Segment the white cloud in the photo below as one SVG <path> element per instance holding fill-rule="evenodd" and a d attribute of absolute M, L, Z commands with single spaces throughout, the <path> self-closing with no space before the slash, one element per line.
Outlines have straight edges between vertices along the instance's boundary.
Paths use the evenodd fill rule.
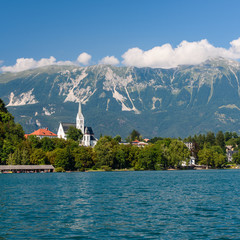
<path fill-rule="evenodd" d="M 80 64 L 87 65 L 88 65 L 92 57 L 92 56 L 85 52 L 81 53 L 78 57 L 77 60 Z"/>
<path fill-rule="evenodd" d="M 30 69 L 46 66 L 51 65 L 69 65 L 74 64 L 70 61 L 59 61 L 57 62 L 55 58 L 52 56 L 49 58 L 43 58 L 38 61 L 37 61 L 32 58 L 20 58 L 16 60 L 16 64 L 12 66 L 2 66 L 0 69 L 1 71 L 6 72 L 18 72 Z"/>
<path fill-rule="evenodd" d="M 219 57 L 234 59 L 240 59 L 240 38 L 239 38 L 230 42 L 230 46 L 227 50 L 227 48 L 216 47 L 211 44 L 205 39 L 198 41 L 193 42 L 183 41 L 174 49 L 169 43 L 159 46 L 157 46 L 149 50 L 145 51 L 139 48 L 132 48 L 126 51 L 122 56 L 123 59 L 122 64 L 128 66 L 144 67 L 161 68 L 171 68 L 176 67 L 180 65 L 186 64 L 198 64 L 205 61 L 210 58 Z M 35 60 L 32 58 L 21 58 L 17 59 L 15 65 L 11 66 L 4 66 L 2 62 L 4 61 L 0 60 L 0 65 L 3 65 L 0 67 L 0 71 L 5 72 L 18 72 L 30 69 L 35 68 L 51 65 L 70 65 L 77 64 L 88 65 L 93 57 L 86 52 L 82 52 L 77 58 L 76 62 L 68 61 L 56 61 L 55 57 L 43 58 L 39 60 Z M 100 64 L 106 64 L 115 65 L 119 64 L 119 60 L 113 56 L 106 56 L 99 61 Z"/>
<path fill-rule="evenodd" d="M 100 64 L 104 64 L 115 65 L 119 64 L 119 61 L 116 57 L 112 56 L 107 56 L 105 57 L 99 61 Z"/>
<path fill-rule="evenodd" d="M 122 56 L 123 59 L 122 64 L 129 66 L 143 67 L 162 68 L 169 68 L 176 67 L 183 64 L 198 64 L 205 61 L 210 58 L 217 57 L 221 57 L 235 59 L 240 59 L 240 37 L 236 40 L 230 42 L 231 47 L 228 49 L 223 48 L 215 47 L 209 43 L 206 39 L 196 42 L 192 42 L 182 41 L 176 48 L 172 48 L 171 44 L 165 44 L 161 46 L 158 46 L 146 51 L 144 51 L 138 48 L 132 48 L 125 52 Z"/>

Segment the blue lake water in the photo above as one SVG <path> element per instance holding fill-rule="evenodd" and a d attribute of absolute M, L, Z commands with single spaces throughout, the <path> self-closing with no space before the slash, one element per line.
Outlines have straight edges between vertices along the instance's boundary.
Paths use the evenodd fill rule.
<path fill-rule="evenodd" d="M 205 170 L 201 171 L 155 171 L 133 172 L 105 172 L 71 173 L 20 174 L 0 174 L 0 239 L 240 239 L 240 170 Z"/>

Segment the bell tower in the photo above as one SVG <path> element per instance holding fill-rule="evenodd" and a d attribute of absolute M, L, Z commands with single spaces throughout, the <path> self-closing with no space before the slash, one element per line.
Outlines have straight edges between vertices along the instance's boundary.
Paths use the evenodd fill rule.
<path fill-rule="evenodd" d="M 81 130 L 82 134 L 84 134 L 84 117 L 82 113 L 81 105 L 81 101 L 79 101 L 79 106 L 77 115 L 76 120 L 76 128 Z"/>

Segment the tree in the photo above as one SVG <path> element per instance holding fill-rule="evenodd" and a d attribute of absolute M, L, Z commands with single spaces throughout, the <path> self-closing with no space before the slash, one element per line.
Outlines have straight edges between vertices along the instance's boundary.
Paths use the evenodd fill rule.
<path fill-rule="evenodd" d="M 46 155 L 48 159 L 48 163 L 49 161 L 51 165 L 55 165 L 56 154 L 57 150 L 55 148 L 55 150 L 48 152 L 46 152 Z"/>
<path fill-rule="evenodd" d="M 189 150 L 183 142 L 178 140 L 172 140 L 166 152 L 166 156 L 168 159 L 168 163 L 170 167 L 179 167 L 181 166 L 183 161 L 187 162 L 188 163 L 190 156 L 190 152 Z"/>
<path fill-rule="evenodd" d="M 211 149 L 206 148 L 206 147 L 205 145 L 204 149 L 200 150 L 198 153 L 199 163 L 205 165 L 207 165 L 207 169 L 208 167 L 213 165 L 213 151 L 212 153 Z"/>
<path fill-rule="evenodd" d="M 233 159 L 233 162 L 237 164 L 240 164 L 240 152 L 239 151 L 237 152 L 232 155 Z"/>
<path fill-rule="evenodd" d="M 133 146 L 129 144 L 126 145 L 122 144 L 117 144 L 119 145 L 115 145 L 113 150 L 115 155 L 113 166 L 114 169 L 118 169 L 129 168 L 134 166 L 136 161 L 137 161 L 137 157 L 139 149 L 137 146 Z"/>
<path fill-rule="evenodd" d="M 45 137 L 41 139 L 40 142 L 42 150 L 45 151 L 45 152 L 54 150 L 55 148 L 54 144 L 51 138 Z"/>
<path fill-rule="evenodd" d="M 226 142 L 232 138 L 232 133 L 230 132 L 226 132 L 225 131 L 224 136 Z"/>
<path fill-rule="evenodd" d="M 162 137 L 155 137 L 151 139 L 150 138 L 149 143 L 155 143 L 160 140 L 164 140 L 163 139 Z"/>
<path fill-rule="evenodd" d="M 48 160 L 45 152 L 41 149 L 35 149 L 31 155 L 30 158 L 30 163 L 34 165 L 43 165 L 49 162 L 48 161 Z"/>
<path fill-rule="evenodd" d="M 111 167 L 113 167 L 116 155 L 116 151 L 114 150 L 114 146 L 118 145 L 118 142 L 113 139 L 109 136 L 104 136 L 98 141 L 94 148 L 94 151 L 96 155 L 96 167 L 98 167 L 98 168 L 104 165 Z"/>
<path fill-rule="evenodd" d="M 219 131 L 216 135 L 216 145 L 220 146 L 225 152 L 225 140 L 224 135 L 222 131 Z"/>
<path fill-rule="evenodd" d="M 210 144 L 210 146 L 216 145 L 215 144 L 215 137 L 214 133 L 210 131 L 209 133 L 208 131 L 206 138 L 206 142 Z"/>
<path fill-rule="evenodd" d="M 138 156 L 138 160 L 135 165 L 135 169 L 141 170 L 139 169 L 150 170 L 158 170 L 165 169 L 166 165 L 166 159 L 164 156 L 161 144 L 153 144 L 145 147 L 140 150 Z"/>
<path fill-rule="evenodd" d="M 208 167 L 209 166 L 219 168 L 223 167 L 226 162 L 226 157 L 224 153 L 223 155 L 223 151 L 220 146 L 215 146 L 208 148 L 205 145 L 204 149 L 200 150 L 198 154 L 199 162 L 201 164 L 207 165 L 207 169 Z"/>
<path fill-rule="evenodd" d="M 35 135 L 30 135 L 29 137 L 28 135 L 27 141 L 29 141 L 33 149 L 34 147 L 34 149 L 37 148 L 41 148 L 41 142 L 39 138 L 40 137 L 38 137 Z"/>
<path fill-rule="evenodd" d="M 19 148 L 17 148 L 14 153 L 10 154 L 8 160 L 7 159 L 7 164 L 12 165 L 20 165 L 22 160 L 22 156 L 21 152 Z"/>
<path fill-rule="evenodd" d="M 55 150 L 57 148 L 65 148 L 67 145 L 67 141 L 65 139 L 61 138 L 53 138 L 52 141 L 54 145 Z"/>
<path fill-rule="evenodd" d="M 75 149 L 73 153 L 75 160 L 75 168 L 82 171 L 86 170 L 88 168 L 92 168 L 94 166 L 93 155 L 93 151 L 91 147 L 85 147 L 81 146 L 81 147 Z"/>
<path fill-rule="evenodd" d="M 233 132 L 232 135 L 233 138 L 238 138 L 238 136 L 236 132 Z"/>
<path fill-rule="evenodd" d="M 118 141 L 116 142 L 121 142 L 121 136 L 120 135 L 116 135 L 114 138 L 114 140 Z"/>
<path fill-rule="evenodd" d="M 74 170 L 74 165 L 75 165 L 74 161 L 74 157 L 72 153 L 71 152 L 69 147 L 62 149 L 55 149 L 54 151 L 56 155 L 54 165 L 56 167 L 61 167 L 65 170 Z"/>
<path fill-rule="evenodd" d="M 24 165 L 29 165 L 30 163 L 30 153 L 28 149 L 23 149 L 22 151 L 22 155 L 21 164 Z"/>
<path fill-rule="evenodd" d="M 81 140 L 83 135 L 80 129 L 75 128 L 77 127 L 70 126 L 67 132 L 67 139 L 70 140 L 70 139 L 75 141 L 79 141 Z"/>
<path fill-rule="evenodd" d="M 126 138 L 127 142 L 131 142 L 136 140 L 140 140 L 141 138 L 140 133 L 138 131 L 134 129 L 127 138 L 127 140 Z"/>
<path fill-rule="evenodd" d="M 9 154 L 13 154 L 17 147 L 24 139 L 24 132 L 20 124 L 16 124 L 15 125 L 14 118 L 7 110 L 3 101 L 0 98 L 0 164 L 6 164 L 9 156 Z"/>

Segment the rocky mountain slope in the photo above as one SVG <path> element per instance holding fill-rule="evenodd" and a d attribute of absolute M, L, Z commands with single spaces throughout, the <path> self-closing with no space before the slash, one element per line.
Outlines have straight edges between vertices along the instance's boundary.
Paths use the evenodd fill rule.
<path fill-rule="evenodd" d="M 206 61 L 200 65 L 182 66 L 172 69 L 160 69 L 125 67 L 116 67 L 105 65 L 99 65 L 86 67 L 68 66 L 53 66 L 40 68 L 17 73 L 0 73 L 0 96 L 5 102 L 9 110 L 22 125 L 27 133 L 39 127 L 47 127 L 56 132 L 59 122 L 75 122 L 78 106 L 77 102 L 81 100 L 83 104 L 83 112 L 87 126 L 92 126 L 97 137 L 101 134 L 115 135 L 119 134 L 125 137 L 135 128 L 146 137 L 161 136 L 182 137 L 201 132 L 224 130 L 240 132 L 240 63 L 233 61 L 219 58 Z"/>

